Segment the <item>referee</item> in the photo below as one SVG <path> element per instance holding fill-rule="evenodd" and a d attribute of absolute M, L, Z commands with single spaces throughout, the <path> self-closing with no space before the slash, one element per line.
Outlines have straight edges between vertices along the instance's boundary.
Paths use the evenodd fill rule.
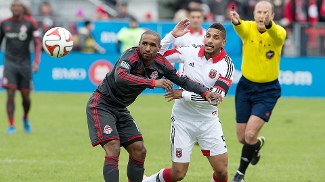
<path fill-rule="evenodd" d="M 243 44 L 243 52 L 241 70 L 242 68 L 242 76 L 237 86 L 235 98 L 236 116 L 236 126 L 238 141 L 243 144 L 239 167 L 232 181 L 233 182 L 244 182 L 244 175 L 249 164 L 256 165 L 260 158 L 260 150 L 265 143 L 265 137 L 257 137 L 265 122 L 269 121 L 273 109 L 278 99 L 281 95 L 281 90 L 278 78 L 280 70 L 280 62 L 281 52 L 286 36 L 286 32 L 284 28 L 278 25 L 273 21 L 274 15 L 274 5 L 265 0 L 261 0 L 255 5 L 254 12 L 254 17 L 255 21 L 243 21 L 235 10 L 230 11 L 230 17 L 234 28 L 236 32 L 242 40 Z"/>

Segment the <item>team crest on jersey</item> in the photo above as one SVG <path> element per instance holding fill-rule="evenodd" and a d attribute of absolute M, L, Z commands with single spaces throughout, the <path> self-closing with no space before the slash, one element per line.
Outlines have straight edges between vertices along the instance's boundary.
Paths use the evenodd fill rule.
<path fill-rule="evenodd" d="M 158 77 L 158 71 L 153 71 L 150 76 L 151 79 L 157 79 Z"/>
<path fill-rule="evenodd" d="M 273 53 L 275 52 L 271 50 L 266 53 L 266 57 L 269 59 L 273 58 L 275 53 Z"/>
<path fill-rule="evenodd" d="M 217 74 L 217 70 L 213 69 L 211 69 L 209 73 L 209 77 L 212 79 L 214 79 L 215 78 Z"/>
<path fill-rule="evenodd" d="M 110 134 L 113 130 L 109 125 L 105 125 L 104 130 L 103 128 L 103 133 L 108 134 Z"/>
<path fill-rule="evenodd" d="M 27 31 L 27 27 L 24 25 L 23 24 L 20 28 L 20 32 L 26 32 Z"/>
<path fill-rule="evenodd" d="M 181 158 L 182 156 L 182 149 L 180 148 L 176 148 L 176 157 Z"/>
<path fill-rule="evenodd" d="M 11 27 L 9 25 L 5 27 L 6 32 L 7 31 L 10 31 L 11 29 Z"/>

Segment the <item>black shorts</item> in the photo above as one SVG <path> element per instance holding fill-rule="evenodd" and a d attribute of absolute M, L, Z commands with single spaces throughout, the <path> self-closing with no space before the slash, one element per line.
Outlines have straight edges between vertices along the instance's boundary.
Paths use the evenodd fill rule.
<path fill-rule="evenodd" d="M 87 104 L 86 110 L 88 126 L 90 139 L 93 146 L 113 140 L 120 140 L 121 146 L 126 147 L 136 141 L 142 141 L 142 135 L 138 127 L 127 108 L 121 108 L 114 106 L 110 105 L 103 95 L 95 91 L 90 98 Z"/>
<path fill-rule="evenodd" d="M 242 76 L 236 87 L 235 101 L 236 113 L 236 119 L 237 123 L 247 123 L 250 116 L 253 115 L 257 116 L 261 118 L 266 122 L 268 122 L 279 97 L 281 96 L 281 88 L 278 79 L 271 82 L 265 83 L 255 83 L 248 80 Z"/>
<path fill-rule="evenodd" d="M 4 88 L 11 88 L 18 89 L 22 91 L 29 91 L 33 89 L 32 75 L 31 70 L 31 65 L 29 64 L 25 64 L 25 62 L 19 63 L 14 62 L 6 59 L 4 63 L 3 77 L 1 86 Z"/>

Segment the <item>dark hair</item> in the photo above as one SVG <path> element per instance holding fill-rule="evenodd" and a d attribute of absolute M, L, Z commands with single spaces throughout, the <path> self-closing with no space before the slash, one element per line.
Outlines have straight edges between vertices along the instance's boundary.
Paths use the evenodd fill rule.
<path fill-rule="evenodd" d="M 131 16 L 130 19 L 130 21 L 133 21 L 138 22 L 138 20 L 133 16 Z"/>
<path fill-rule="evenodd" d="M 204 10 L 203 12 L 203 9 L 199 8 L 191 8 L 190 10 L 189 8 L 189 13 L 194 12 L 199 12 L 203 14 Z"/>
<path fill-rule="evenodd" d="M 84 23 L 85 26 L 87 26 L 92 23 L 90 20 L 85 20 Z"/>
<path fill-rule="evenodd" d="M 147 30 L 141 35 L 141 39 L 140 39 L 141 41 L 143 36 L 148 34 L 151 35 L 155 36 L 159 38 L 159 42 L 161 39 L 160 35 L 156 32 L 152 30 Z"/>
<path fill-rule="evenodd" d="M 208 29 L 212 28 L 217 29 L 224 33 L 224 40 L 226 37 L 226 30 L 222 24 L 220 23 L 214 23 L 208 27 L 210 28 Z"/>

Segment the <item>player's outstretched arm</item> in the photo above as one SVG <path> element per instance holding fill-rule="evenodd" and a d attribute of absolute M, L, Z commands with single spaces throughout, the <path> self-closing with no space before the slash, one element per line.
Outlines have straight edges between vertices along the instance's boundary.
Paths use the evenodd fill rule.
<path fill-rule="evenodd" d="M 192 92 L 185 91 L 182 89 L 175 89 L 177 90 L 172 90 L 165 94 L 164 95 L 165 98 L 169 99 L 168 102 L 173 101 L 171 100 L 179 99 L 185 97 L 185 93 L 190 93 L 187 95 L 192 95 L 193 93 L 195 97 L 198 97 L 198 100 L 194 99 L 193 101 L 207 102 L 210 104 L 214 105 L 221 104 L 223 99 L 223 98 L 220 94 L 213 92 L 209 92 L 206 96 L 204 100 L 201 96 L 200 96 Z M 193 100 L 190 98 L 186 100 Z"/>
<path fill-rule="evenodd" d="M 189 30 L 185 29 L 190 23 L 189 19 L 187 18 L 185 19 L 184 19 L 178 22 L 174 28 L 171 33 L 175 38 L 182 36 L 189 32 Z"/>
<path fill-rule="evenodd" d="M 155 80 L 155 87 L 159 88 L 163 88 L 168 92 L 172 91 L 173 87 L 173 83 L 169 80 L 165 79 L 157 79 L 159 80 Z"/>

